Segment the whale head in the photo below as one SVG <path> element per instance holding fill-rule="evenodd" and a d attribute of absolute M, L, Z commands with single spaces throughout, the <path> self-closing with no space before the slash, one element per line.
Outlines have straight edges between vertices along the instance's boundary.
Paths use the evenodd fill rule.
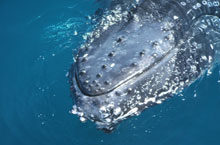
<path fill-rule="evenodd" d="M 80 48 L 74 66 L 70 71 L 71 85 L 71 90 L 75 104 L 71 113 L 79 115 L 81 121 L 88 119 L 94 121 L 102 130 L 111 131 L 121 121 L 130 116 L 137 115 L 146 108 L 154 104 L 159 104 L 164 100 L 197 78 L 204 67 L 208 62 L 208 55 L 213 56 L 211 47 L 206 42 L 206 37 L 201 37 L 203 24 L 195 23 L 195 27 L 189 30 L 189 35 L 184 35 L 187 40 L 185 43 L 180 37 L 181 32 L 179 26 L 175 21 L 179 19 L 172 10 L 168 17 L 164 17 L 164 13 L 159 13 L 153 10 L 155 7 L 151 5 L 149 10 L 143 5 L 137 8 L 122 12 L 120 8 L 117 8 L 110 13 L 103 17 L 96 30 L 94 30 L 86 44 Z M 205 51 L 201 51 L 201 48 L 205 48 Z M 208 17 L 204 17 L 203 20 Z"/>
<path fill-rule="evenodd" d="M 156 71 L 155 67 L 164 65 L 172 55 L 175 43 L 175 41 L 171 23 L 166 20 L 158 19 L 153 19 L 153 16 L 149 16 L 144 19 L 140 19 L 140 15 L 133 14 L 133 15 L 110 26 L 96 37 L 92 37 L 93 41 L 88 43 L 81 48 L 80 49 L 74 66 L 74 70 L 71 71 L 72 75 L 72 80 L 75 104 L 75 113 L 81 116 L 81 120 L 90 119 L 96 122 L 100 128 L 111 130 L 115 124 L 129 116 L 136 114 L 146 108 L 146 104 L 157 101 L 150 99 L 154 97 L 149 95 L 149 90 L 144 92 L 143 85 L 145 82 L 143 78 L 148 79 L 154 79 L 152 70 Z M 141 95 L 137 100 L 137 95 Z M 145 105 L 140 103 L 144 101 Z M 148 95 L 148 99 L 146 99 L 146 95 Z"/>

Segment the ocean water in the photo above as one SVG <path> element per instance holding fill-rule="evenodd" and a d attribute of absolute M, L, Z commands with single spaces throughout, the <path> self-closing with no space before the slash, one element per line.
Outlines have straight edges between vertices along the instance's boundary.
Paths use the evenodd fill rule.
<path fill-rule="evenodd" d="M 81 123 L 78 118 L 70 113 L 73 104 L 70 95 L 70 91 L 68 81 L 66 75 L 73 61 L 73 57 L 77 49 L 84 40 L 84 34 L 92 29 L 94 25 L 90 18 L 94 14 L 97 9 L 105 7 L 107 3 L 105 1 L 87 0 L 46 0 L 42 1 L 36 0 L 23 0 L 17 1 L 7 0 L 0 0 L 0 67 L 1 65 L 0 75 L 0 145 L 137 145 L 220 145 L 220 65 L 215 65 L 211 71 L 211 74 L 206 74 L 190 86 L 185 89 L 180 95 L 174 96 L 161 104 L 144 111 L 141 115 L 130 118 L 119 125 L 113 133 L 108 134 L 96 129 L 95 125 L 91 122 Z"/>

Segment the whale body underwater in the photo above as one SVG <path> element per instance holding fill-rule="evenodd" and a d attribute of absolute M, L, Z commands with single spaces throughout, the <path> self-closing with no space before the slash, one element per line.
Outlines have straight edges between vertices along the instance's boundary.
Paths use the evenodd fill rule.
<path fill-rule="evenodd" d="M 96 123 L 98 128 L 107 131 L 111 131 L 123 120 L 131 116 L 138 115 L 144 110 L 156 104 L 161 104 L 163 101 L 177 93 L 181 92 L 183 89 L 191 84 L 209 69 L 215 61 L 220 49 L 220 2 L 215 0 L 138 0 L 122 0 L 114 1 L 110 1 L 109 7 L 98 20 L 96 29 L 90 33 L 86 42 L 78 51 L 75 62 L 70 71 L 70 75 L 71 91 L 74 102 L 72 113 L 78 115 L 81 121 L 90 120 Z"/>

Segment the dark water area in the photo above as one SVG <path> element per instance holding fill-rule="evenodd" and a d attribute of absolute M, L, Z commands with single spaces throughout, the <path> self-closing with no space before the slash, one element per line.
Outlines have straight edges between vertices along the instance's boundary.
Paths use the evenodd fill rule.
<path fill-rule="evenodd" d="M 169 99 L 161 104 L 144 111 L 141 115 L 133 117 L 121 123 L 114 132 L 110 134 L 106 134 L 96 128 L 92 122 L 81 123 L 78 118 L 70 113 L 73 104 L 70 95 L 70 91 L 68 81 L 66 75 L 73 61 L 73 56 L 76 50 L 84 40 L 83 35 L 92 29 L 90 17 L 99 8 L 105 7 L 106 3 L 102 1 L 88 0 L 49 0 L 43 1 L 31 0 L 12 1 L 0 0 L 0 66 L 1 64 L 0 79 L 0 145 L 107 145 L 192 145 L 220 145 L 220 129 L 220 68 L 217 64 L 212 70 L 212 74 L 206 74 L 186 89 L 179 95 Z"/>

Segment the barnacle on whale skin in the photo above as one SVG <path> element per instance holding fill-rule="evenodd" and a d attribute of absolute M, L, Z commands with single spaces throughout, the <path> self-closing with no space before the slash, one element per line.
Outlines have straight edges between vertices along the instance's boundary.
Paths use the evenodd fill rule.
<path fill-rule="evenodd" d="M 120 0 L 112 0 L 112 4 L 99 21 L 95 30 L 90 33 L 87 37 L 87 42 L 80 48 L 74 65 L 70 72 L 72 97 L 74 101 L 73 114 L 77 114 L 83 122 L 87 119 L 94 121 L 98 128 L 108 131 L 113 130 L 118 123 L 130 116 L 138 115 L 145 109 L 155 104 L 160 104 L 169 97 L 179 92 L 189 85 L 203 74 L 206 69 L 210 68 L 219 53 L 220 45 L 220 10 L 219 1 L 213 0 L 204 0 L 200 1 L 194 0 Z"/>

